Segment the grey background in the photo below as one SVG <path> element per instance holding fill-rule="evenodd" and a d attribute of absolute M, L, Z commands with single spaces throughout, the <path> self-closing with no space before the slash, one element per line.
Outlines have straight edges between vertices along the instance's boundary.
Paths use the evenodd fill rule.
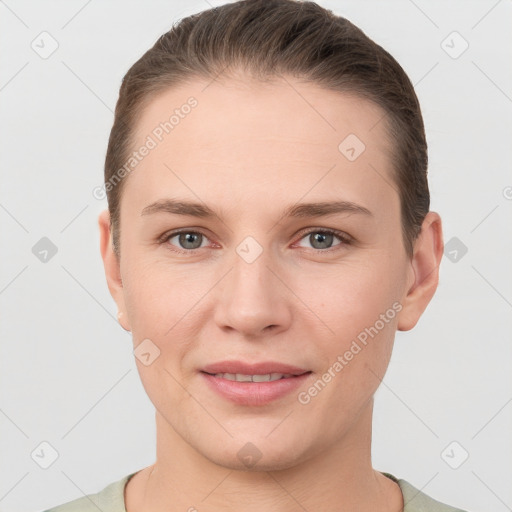
<path fill-rule="evenodd" d="M 94 198 L 91 191 L 102 183 L 104 157 L 120 81 L 126 71 L 176 19 L 223 2 L 189 1 L 28 1 L 0 0 L 0 63 L 1 157 L 0 219 L 2 230 L 0 277 L 1 334 L 0 459 L 0 511 L 40 510 L 101 489 L 109 483 L 152 463 L 155 457 L 154 410 L 139 382 L 129 335 L 117 324 L 115 304 L 108 293 L 99 252 L 97 215 L 107 204 Z M 512 451 L 511 320 L 512 314 L 511 243 L 512 177 L 511 173 L 512 107 L 512 1 L 395 1 L 322 1 L 318 2 L 351 20 L 396 57 L 410 76 L 422 105 L 429 143 L 432 208 L 443 216 L 445 240 L 453 252 L 443 257 L 439 290 L 417 327 L 409 333 L 398 333 L 390 368 L 376 396 L 373 450 L 374 467 L 406 479 L 436 499 L 473 511 L 512 511 Z M 57 253 L 42 263 L 31 250 L 45 236 L 57 247 Z M 41 44 L 43 30 L 59 43 L 56 52 L 44 59 L 30 45 Z M 58 458 L 45 470 L 39 464 L 50 463 L 51 449 L 40 443 L 47 442 L 58 452 Z M 464 42 L 451 32 L 457 31 L 470 47 L 455 59 Z M 449 467 L 460 464 L 466 451 L 470 457 L 456 469 Z"/>

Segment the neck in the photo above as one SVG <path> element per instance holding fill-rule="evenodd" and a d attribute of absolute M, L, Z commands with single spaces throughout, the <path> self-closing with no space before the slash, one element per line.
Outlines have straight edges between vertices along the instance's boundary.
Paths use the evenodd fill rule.
<path fill-rule="evenodd" d="M 362 412 L 349 431 L 335 444 L 314 453 L 304 453 L 302 459 L 287 469 L 259 471 L 253 470 L 243 471 L 222 466 L 206 458 L 179 436 L 160 414 L 156 412 L 157 436 L 157 462 L 134 476 L 126 489 L 126 512 L 145 510 L 173 512 L 178 511 L 200 512 L 206 509 L 213 512 L 232 512 L 242 510 L 249 512 L 265 510 L 269 512 L 295 512 L 299 510 L 336 510 L 342 512 L 357 510 L 361 512 L 402 510 L 403 504 L 402 494 L 397 484 L 371 467 L 371 421 L 373 405 L 373 399 Z"/>

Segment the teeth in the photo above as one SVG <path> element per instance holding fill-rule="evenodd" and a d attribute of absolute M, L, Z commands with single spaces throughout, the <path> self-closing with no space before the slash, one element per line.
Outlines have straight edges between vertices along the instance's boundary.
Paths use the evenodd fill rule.
<path fill-rule="evenodd" d="M 228 380 L 240 382 L 264 382 L 280 380 L 282 378 L 289 378 L 294 376 L 291 374 L 273 373 L 261 375 L 249 375 L 241 374 L 223 373 L 215 374 L 215 377 L 223 378 Z"/>

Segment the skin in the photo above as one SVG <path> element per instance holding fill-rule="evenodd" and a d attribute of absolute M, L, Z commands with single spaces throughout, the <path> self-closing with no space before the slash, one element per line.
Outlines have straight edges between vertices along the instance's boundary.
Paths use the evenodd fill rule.
<path fill-rule="evenodd" d="M 211 82 L 194 81 L 165 91 L 152 100 L 137 123 L 137 148 L 154 128 L 193 95 L 199 103 L 126 178 L 121 203 L 120 261 L 112 251 L 108 210 L 99 215 L 102 256 L 109 288 L 118 307 L 121 326 L 132 332 L 134 348 L 149 338 L 161 353 L 148 367 L 135 358 L 143 385 L 156 410 L 157 462 L 137 473 L 125 488 L 127 512 L 200 510 L 217 511 L 376 510 L 398 512 L 404 507 L 399 485 L 371 467 L 372 399 L 387 369 L 396 331 L 413 329 L 435 292 L 443 247 L 440 215 L 430 211 L 409 258 L 402 237 L 400 203 L 390 163 L 390 146 L 380 108 L 369 101 L 288 78 L 262 84 L 242 75 Z M 227 359 L 249 361 L 280 361 L 313 371 L 299 391 L 307 390 L 347 350 L 360 332 L 372 325 L 398 300 L 402 310 L 307 404 L 299 403 L 296 391 L 265 406 L 237 405 L 216 394 L 205 384 L 199 370 L 207 364 Z M 282 218 L 282 211 L 291 204 L 345 200 L 367 208 L 372 214 L 348 212 L 319 217 Z M 140 214 L 145 207 L 163 198 L 197 201 L 215 210 L 219 217 L 203 218 L 166 213 Z M 367 146 L 364 152 L 352 163 L 338 149 L 339 143 L 352 132 Z M 235 248 L 249 235 L 262 247 L 262 254 L 251 264 L 240 257 Z M 178 235 L 159 242 L 162 235 L 180 227 L 201 234 L 196 246 L 181 244 Z M 248 441 L 261 451 L 261 459 L 250 469 L 236 455 Z M 336 235 L 319 245 L 314 236 L 318 228 L 339 230 L 353 238 L 351 243 L 342 242 Z"/>

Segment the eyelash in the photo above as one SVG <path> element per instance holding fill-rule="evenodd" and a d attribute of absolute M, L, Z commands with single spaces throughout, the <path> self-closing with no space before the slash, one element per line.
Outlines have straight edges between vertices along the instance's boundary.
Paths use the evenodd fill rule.
<path fill-rule="evenodd" d="M 316 249 L 312 248 L 312 250 L 318 253 L 330 253 L 340 248 L 341 246 L 350 245 L 354 240 L 351 236 L 344 232 L 338 230 L 322 228 L 318 228 L 314 229 L 309 229 L 309 231 L 301 232 L 299 240 L 300 241 L 307 236 L 313 233 L 317 233 L 331 235 L 335 235 L 341 242 L 341 243 L 333 247 L 325 249 Z M 159 244 L 167 244 L 171 238 L 183 233 L 199 234 L 208 239 L 208 236 L 200 230 L 184 229 L 183 229 L 165 233 L 158 239 Z M 181 249 L 173 245 L 169 250 L 182 254 L 194 254 L 205 247 L 194 249 Z"/>

